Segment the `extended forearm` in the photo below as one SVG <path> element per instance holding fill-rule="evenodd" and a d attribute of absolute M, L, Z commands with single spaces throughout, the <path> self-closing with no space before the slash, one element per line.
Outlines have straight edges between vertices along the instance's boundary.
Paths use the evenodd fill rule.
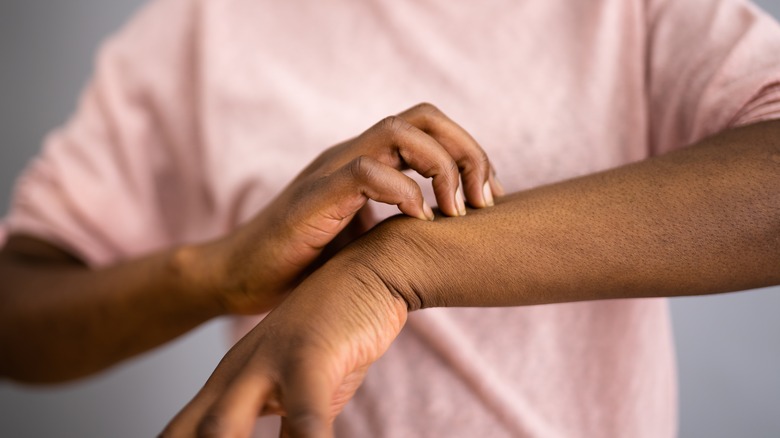
<path fill-rule="evenodd" d="M 464 218 L 441 218 L 432 223 L 393 220 L 381 225 L 366 241 L 372 254 L 366 261 L 412 308 L 442 306 L 509 306 L 595 299 L 700 294 L 739 290 L 780 283 L 780 139 L 780 124 L 774 122 L 727 132 L 687 149 L 636 164 L 508 196 L 493 208 L 471 212 Z"/>
<path fill-rule="evenodd" d="M 159 345 L 185 332 L 216 315 L 220 308 L 196 287 L 180 268 L 181 250 L 163 252 L 103 269 L 93 270 L 73 264 L 39 260 L 14 253 L 6 248 L 0 257 L 0 276 L 3 280 L 0 290 L 0 375 L 23 381 L 43 382 L 64 380 L 81 376 L 100 370 L 118 361 Z"/>

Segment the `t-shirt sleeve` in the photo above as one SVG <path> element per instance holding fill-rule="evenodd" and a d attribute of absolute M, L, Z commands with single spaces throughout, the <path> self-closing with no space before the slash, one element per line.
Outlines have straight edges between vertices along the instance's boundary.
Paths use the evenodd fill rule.
<path fill-rule="evenodd" d="M 199 175 L 197 112 L 197 56 L 195 49 L 197 2 L 192 0 L 160 0 L 142 9 L 130 23 L 103 45 L 97 57 L 94 76 L 83 93 L 77 111 L 66 124 L 49 135 L 42 151 L 29 165 L 17 181 L 9 213 L 4 222 L 9 234 L 26 234 L 47 240 L 72 252 L 91 265 L 103 265 L 158 249 L 187 238 L 187 230 L 202 224 L 193 223 L 204 217 L 204 184 Z"/>
<path fill-rule="evenodd" d="M 780 27 L 775 20 L 752 4 L 741 0 L 650 0 L 648 4 L 648 95 L 650 111 L 650 135 L 652 151 L 657 154 L 688 145 L 726 129 L 780 117 Z"/>

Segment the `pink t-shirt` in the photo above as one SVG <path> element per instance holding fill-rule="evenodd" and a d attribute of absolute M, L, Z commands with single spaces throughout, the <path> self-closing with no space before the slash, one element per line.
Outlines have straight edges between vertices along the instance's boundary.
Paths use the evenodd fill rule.
<path fill-rule="evenodd" d="M 440 0 L 355 1 L 159 0 L 148 6 L 100 51 L 95 76 L 73 118 L 48 138 L 45 149 L 20 178 L 6 225 L 10 233 L 28 233 L 56 242 L 98 267 L 181 243 L 201 241 L 227 232 L 256 213 L 303 167 L 325 148 L 359 133 L 383 117 L 422 101 L 432 102 L 470 131 L 489 153 L 505 186 L 512 192 L 605 169 L 678 148 L 727 128 L 780 116 L 780 27 L 765 14 L 738 0 L 566 0 L 459 2 Z M 373 366 L 362 388 L 335 423 L 339 437 L 518 437 L 669 437 L 676 433 L 675 373 L 667 304 L 662 298 L 506 308 L 425 310 L 415 313 L 388 353 Z"/>

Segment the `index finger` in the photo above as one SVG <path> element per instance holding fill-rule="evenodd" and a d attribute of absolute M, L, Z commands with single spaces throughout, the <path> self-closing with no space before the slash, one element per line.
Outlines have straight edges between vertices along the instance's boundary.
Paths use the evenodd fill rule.
<path fill-rule="evenodd" d="M 448 117 L 434 105 L 427 103 L 420 103 L 397 115 L 432 137 L 447 151 L 457 164 L 460 170 L 464 188 L 464 194 L 471 205 L 477 207 L 485 207 L 493 204 L 493 196 L 500 196 L 504 194 L 504 190 L 495 178 L 495 172 L 486 153 L 474 138 L 463 128 Z"/>
<path fill-rule="evenodd" d="M 197 430 L 198 437 L 249 437 L 255 425 L 256 420 L 275 388 L 274 383 L 265 375 L 252 368 L 245 370 L 231 382 L 219 398 L 210 408 L 200 420 Z"/>

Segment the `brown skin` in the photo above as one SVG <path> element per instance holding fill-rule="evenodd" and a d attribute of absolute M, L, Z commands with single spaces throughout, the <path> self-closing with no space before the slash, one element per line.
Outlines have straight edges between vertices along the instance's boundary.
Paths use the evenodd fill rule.
<path fill-rule="evenodd" d="M 87 375 L 166 342 L 219 315 L 261 313 L 275 307 L 289 291 L 333 253 L 326 245 L 343 245 L 364 230 L 367 199 L 397 205 L 404 214 L 428 221 L 434 215 L 424 202 L 419 185 L 400 171 L 410 169 L 431 178 L 437 201 L 447 214 L 457 216 L 465 208 L 459 184 L 462 177 L 466 199 L 472 205 L 482 207 L 493 204 L 492 192 L 501 193 L 484 152 L 469 134 L 431 105 L 422 104 L 380 122 L 356 138 L 330 148 L 306 168 L 269 206 L 247 223 L 217 241 L 171 249 L 94 271 L 60 248 L 29 236 L 12 235 L 0 255 L 0 376 L 28 382 L 55 382 Z"/>
<path fill-rule="evenodd" d="M 283 437 L 332 437 L 331 423 L 358 387 L 368 366 L 381 356 L 404 325 L 409 310 L 442 306 L 516 306 L 587 300 L 709 294 L 780 284 L 780 122 L 768 122 L 719 134 L 685 150 L 624 167 L 508 196 L 492 208 L 470 212 L 467 216 L 426 222 L 399 218 L 388 220 L 348 246 L 306 280 L 227 354 L 204 387 L 167 427 L 163 436 L 249 437 L 257 414 L 283 414 Z"/>

